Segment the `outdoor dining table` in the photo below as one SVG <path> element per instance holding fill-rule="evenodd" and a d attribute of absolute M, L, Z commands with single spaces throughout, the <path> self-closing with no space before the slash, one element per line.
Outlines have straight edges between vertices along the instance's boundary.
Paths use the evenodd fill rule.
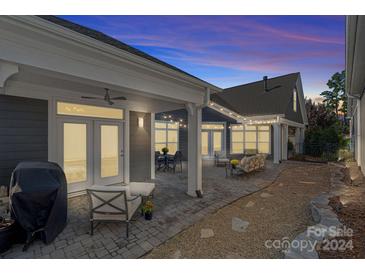
<path fill-rule="evenodd" d="M 164 163 L 156 169 L 159 170 L 165 171 L 171 168 L 169 166 L 169 161 L 167 160 L 172 159 L 173 159 L 174 155 L 168 154 L 163 154 L 158 156 L 158 160 L 162 160 L 160 161 Z"/>

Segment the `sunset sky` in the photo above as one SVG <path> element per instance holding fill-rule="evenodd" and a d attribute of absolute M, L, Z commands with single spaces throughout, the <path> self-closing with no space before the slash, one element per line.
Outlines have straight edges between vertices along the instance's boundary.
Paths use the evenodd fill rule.
<path fill-rule="evenodd" d="M 340 16 L 60 16 L 63 18 L 97 30 L 131 45 L 198 77 L 220 87 L 225 88 L 262 79 L 265 74 L 271 77 L 294 72 L 301 72 L 306 96 L 317 97 L 326 87 L 326 82 L 333 73 L 343 70 L 345 66 L 345 16 Z"/>

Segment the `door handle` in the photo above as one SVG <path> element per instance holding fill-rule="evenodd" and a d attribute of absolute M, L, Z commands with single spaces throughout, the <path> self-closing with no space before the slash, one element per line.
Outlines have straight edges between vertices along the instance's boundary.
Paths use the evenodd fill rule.
<path fill-rule="evenodd" d="M 124 156 L 124 152 L 122 151 L 121 150 L 120 156 L 123 157 Z"/>

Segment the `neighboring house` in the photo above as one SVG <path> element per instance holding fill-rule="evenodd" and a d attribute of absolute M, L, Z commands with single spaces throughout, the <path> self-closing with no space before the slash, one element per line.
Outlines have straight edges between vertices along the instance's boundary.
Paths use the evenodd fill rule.
<path fill-rule="evenodd" d="M 196 190 L 203 190 L 200 145 L 201 106 L 208 102 L 209 94 L 221 91 L 221 89 L 166 63 L 99 32 L 53 16 L 0 16 L 0 185 L 8 185 L 12 171 L 19 161 L 32 160 L 47 160 L 56 162 L 64 169 L 68 182 L 68 190 L 70 194 L 84 193 L 87 187 L 94 184 L 111 184 L 124 182 L 148 180 L 155 177 L 154 158 L 154 113 L 163 112 L 184 108 L 188 109 L 189 144 L 187 193 L 192 196 L 196 196 Z M 105 89 L 110 89 L 110 97 L 125 97 L 127 100 L 109 100 Z"/>
<path fill-rule="evenodd" d="M 350 130 L 352 143 L 352 147 L 356 160 L 362 171 L 365 175 L 365 125 L 364 127 L 365 119 L 365 100 L 363 95 L 365 88 L 365 16 L 348 16 L 346 26 L 346 92 L 348 96 L 348 114 L 351 119 L 350 122 Z"/>
<path fill-rule="evenodd" d="M 296 153 L 302 153 L 305 126 L 308 124 L 300 73 L 294 73 L 269 79 L 264 76 L 264 80 L 233 87 L 211 95 L 210 102 L 202 111 L 202 134 L 201 138 L 203 158 L 213 158 L 215 153 L 232 156 L 248 153 L 265 153 L 271 155 L 276 163 L 288 157 L 287 143 L 289 139 L 293 144 Z M 187 129 L 184 123 L 188 114 L 185 109 L 155 114 L 156 124 L 155 150 L 159 150 L 166 145 L 172 153 L 177 150 L 181 150 L 185 156 L 188 152 L 187 137 Z"/>

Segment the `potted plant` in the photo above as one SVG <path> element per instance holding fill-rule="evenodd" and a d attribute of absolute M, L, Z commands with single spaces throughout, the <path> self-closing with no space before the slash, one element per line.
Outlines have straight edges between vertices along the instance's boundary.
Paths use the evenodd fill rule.
<path fill-rule="evenodd" d="M 152 218 L 153 204 L 151 200 L 147 200 L 149 201 L 146 201 L 142 208 L 142 213 L 143 213 L 146 220 L 151 220 Z"/>
<path fill-rule="evenodd" d="M 162 151 L 165 156 L 169 151 L 170 150 L 166 147 L 162 148 Z"/>
<path fill-rule="evenodd" d="M 238 164 L 239 166 L 239 160 L 235 159 L 234 159 L 230 161 L 232 168 L 235 169 Z"/>

